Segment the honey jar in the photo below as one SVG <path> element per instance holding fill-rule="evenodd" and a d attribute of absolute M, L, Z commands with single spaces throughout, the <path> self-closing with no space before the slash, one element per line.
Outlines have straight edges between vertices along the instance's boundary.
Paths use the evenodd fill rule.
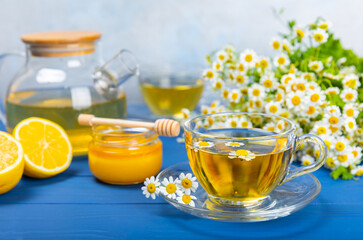
<path fill-rule="evenodd" d="M 162 143 L 155 132 L 151 130 L 143 128 L 122 128 L 118 126 L 100 125 L 94 125 L 92 128 L 92 134 L 93 138 L 89 145 L 89 150 L 88 154 L 89 160 L 89 166 L 92 173 L 96 178 L 105 183 L 121 185 L 134 184 L 141 183 L 148 177 L 155 175 L 160 171 L 162 164 Z"/>

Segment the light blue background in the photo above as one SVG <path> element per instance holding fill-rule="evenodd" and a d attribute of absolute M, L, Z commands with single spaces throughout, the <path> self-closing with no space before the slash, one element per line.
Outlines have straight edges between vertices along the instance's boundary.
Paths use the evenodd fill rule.
<path fill-rule="evenodd" d="M 240 50 L 247 48 L 254 48 L 259 54 L 268 55 L 274 54 L 269 46 L 270 39 L 285 27 L 274 17 L 272 8 L 285 8 L 283 19 L 295 19 L 302 24 L 306 24 L 312 21 L 318 16 L 323 16 L 332 21 L 336 35 L 342 38 L 344 45 L 363 55 L 363 35 L 362 31 L 363 27 L 362 1 L 344 0 L 263 0 L 259 1 L 215 0 L 185 0 L 181 1 L 163 0 L 148 1 L 144 0 L 23 0 L 0 0 L 0 52 L 24 49 L 19 37 L 25 33 L 41 31 L 79 29 L 100 30 L 103 34 L 102 40 L 104 57 L 109 58 L 121 48 L 126 48 L 134 52 L 139 59 L 143 66 L 152 65 L 168 65 L 175 69 L 196 66 L 203 66 L 205 57 L 209 52 L 228 43 L 232 43 Z M 126 86 L 129 101 L 134 102 L 142 102 L 136 82 L 129 82 Z"/>

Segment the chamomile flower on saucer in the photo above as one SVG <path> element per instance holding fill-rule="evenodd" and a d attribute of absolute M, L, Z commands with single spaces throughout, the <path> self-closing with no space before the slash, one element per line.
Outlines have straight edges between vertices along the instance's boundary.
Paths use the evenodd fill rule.
<path fill-rule="evenodd" d="M 178 193 L 178 197 L 176 199 L 179 203 L 191 206 L 191 207 L 195 207 L 195 204 L 193 200 L 194 200 L 198 199 L 194 196 L 184 193 Z"/>
<path fill-rule="evenodd" d="M 226 146 L 233 147 L 238 147 L 243 146 L 246 144 L 239 142 L 229 142 L 225 143 Z"/>
<path fill-rule="evenodd" d="M 264 87 L 259 84 L 255 83 L 250 86 L 248 90 L 248 94 L 251 100 L 255 100 L 264 98 L 266 94 L 265 89 Z"/>
<path fill-rule="evenodd" d="M 357 128 L 357 126 L 355 118 L 348 118 L 350 117 L 344 119 L 344 127 L 347 132 L 350 133 L 354 132 Z"/>
<path fill-rule="evenodd" d="M 317 29 L 312 32 L 312 36 L 314 41 L 319 44 L 321 44 L 326 42 L 328 38 L 328 35 L 326 31 L 321 29 Z"/>
<path fill-rule="evenodd" d="M 338 87 L 329 87 L 331 88 L 327 88 L 325 91 L 326 94 L 330 95 L 339 94 L 340 91 Z"/>
<path fill-rule="evenodd" d="M 354 102 L 355 102 L 358 96 L 358 94 L 356 90 L 349 88 L 345 88 L 341 93 L 340 95 L 343 101 L 347 103 Z"/>
<path fill-rule="evenodd" d="M 361 82 L 360 84 L 359 77 L 355 74 L 349 74 L 345 76 L 343 80 L 343 84 L 347 87 L 354 89 L 358 88 L 359 86 L 360 88 Z"/>
<path fill-rule="evenodd" d="M 288 108 L 289 109 L 293 109 L 295 111 L 299 111 L 301 108 L 303 101 L 303 96 L 304 96 L 302 92 L 301 91 L 297 91 L 295 92 L 290 92 L 286 97 L 286 104 Z"/>
<path fill-rule="evenodd" d="M 346 117 L 353 118 L 357 118 L 357 117 L 359 113 L 359 111 L 355 103 L 348 103 L 344 105 L 343 112 L 343 116 Z"/>
<path fill-rule="evenodd" d="M 153 198 L 154 200 L 159 193 L 160 189 L 159 190 L 160 182 L 153 176 L 150 178 L 146 178 L 145 182 L 144 180 L 144 185 L 141 189 L 146 198 L 148 198 L 151 196 L 152 200 Z"/>
<path fill-rule="evenodd" d="M 216 58 L 217 56 L 218 61 L 223 62 L 227 61 L 228 57 L 228 53 L 226 51 L 222 50 L 218 51 L 216 54 Z"/>
<path fill-rule="evenodd" d="M 216 76 L 217 78 L 217 74 L 215 70 L 213 69 L 206 69 L 203 73 L 203 77 L 207 80 L 211 80 L 215 78 Z"/>
<path fill-rule="evenodd" d="M 172 176 L 169 176 L 169 180 L 168 178 L 164 178 L 162 182 L 163 186 L 162 186 L 160 191 L 166 196 L 169 198 L 174 199 L 175 199 L 177 194 L 182 193 L 178 188 L 176 184 L 176 180 L 174 180 Z"/>
<path fill-rule="evenodd" d="M 278 38 L 273 38 L 270 43 L 271 47 L 275 50 L 280 50 L 282 46 L 282 40 Z"/>
<path fill-rule="evenodd" d="M 254 50 L 250 49 L 245 49 L 240 55 L 240 61 L 247 67 L 255 67 L 255 63 L 257 62 L 257 55 Z"/>
<path fill-rule="evenodd" d="M 312 156 L 308 155 L 304 155 L 301 159 L 302 165 L 306 166 L 309 165 L 310 165 L 315 162 L 315 160 Z"/>
<path fill-rule="evenodd" d="M 196 142 L 193 144 L 195 149 L 200 148 L 210 148 L 214 146 L 214 143 L 213 142 L 205 141 L 200 141 Z"/>
<path fill-rule="evenodd" d="M 323 70 L 323 63 L 320 61 L 313 61 L 308 64 L 310 65 L 308 65 L 311 70 L 315 72 L 321 72 L 319 71 Z"/>
<path fill-rule="evenodd" d="M 196 177 L 193 177 L 191 173 L 186 173 L 188 174 L 181 173 L 176 181 L 176 183 L 180 190 L 185 193 L 190 195 L 191 193 L 196 191 L 198 187 L 198 183 Z"/>
<path fill-rule="evenodd" d="M 359 166 L 357 167 L 353 169 L 352 169 L 350 173 L 356 176 L 358 176 L 358 177 L 363 175 L 363 166 Z"/>
<path fill-rule="evenodd" d="M 242 149 L 240 149 L 236 151 L 231 151 L 229 154 L 229 158 L 239 158 L 244 160 L 249 161 L 255 158 L 256 156 L 255 154 L 248 150 Z"/>
<path fill-rule="evenodd" d="M 264 86 L 267 89 L 265 90 L 271 91 L 277 89 L 277 85 L 278 86 L 276 78 L 271 74 L 267 74 L 263 75 L 260 79 L 260 84 Z"/>
<path fill-rule="evenodd" d="M 223 63 L 218 61 L 214 61 L 212 65 L 214 70 L 219 71 L 223 71 L 223 67 L 224 69 L 223 64 Z"/>
<path fill-rule="evenodd" d="M 288 56 L 285 54 L 283 53 L 279 55 L 274 58 L 274 64 L 276 67 L 280 67 L 282 68 L 289 65 L 290 64 L 290 60 Z"/>
<path fill-rule="evenodd" d="M 280 113 L 281 109 L 281 104 L 277 102 L 273 101 L 271 101 L 265 105 L 265 111 L 266 113 L 271 114 L 278 115 Z"/>

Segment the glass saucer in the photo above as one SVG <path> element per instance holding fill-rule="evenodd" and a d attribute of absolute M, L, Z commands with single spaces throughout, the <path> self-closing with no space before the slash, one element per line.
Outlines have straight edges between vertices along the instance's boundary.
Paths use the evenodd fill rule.
<path fill-rule="evenodd" d="M 273 191 L 261 204 L 250 207 L 236 206 L 230 206 L 222 205 L 216 202 L 211 198 L 208 195 L 200 185 L 195 193 L 191 193 L 198 199 L 194 200 L 195 207 L 179 203 L 177 200 L 171 199 L 161 193 L 160 194 L 166 201 L 175 207 L 185 212 L 199 217 L 228 222 L 250 222 L 265 221 L 287 216 L 301 209 L 317 197 L 321 189 L 321 185 L 317 178 L 311 174 L 307 174 L 291 180 L 275 188 Z M 193 173 L 188 162 L 184 162 L 172 166 L 159 173 L 158 178 L 162 181 L 163 178 L 171 176 L 175 179 L 182 173 Z"/>

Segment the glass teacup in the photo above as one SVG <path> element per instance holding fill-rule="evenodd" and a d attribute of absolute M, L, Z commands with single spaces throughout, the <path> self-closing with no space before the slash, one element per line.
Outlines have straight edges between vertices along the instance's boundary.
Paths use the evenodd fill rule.
<path fill-rule="evenodd" d="M 319 137 L 309 134 L 297 137 L 295 124 L 289 120 L 278 116 L 255 113 L 217 113 L 213 114 L 203 115 L 187 121 L 184 126 L 185 130 L 185 142 L 190 165 L 199 182 L 213 201 L 223 205 L 252 206 L 268 197 L 275 187 L 301 175 L 312 172 L 318 169 L 324 164 L 327 154 L 327 149 L 325 144 Z M 289 168 L 295 152 L 310 143 L 315 144 L 321 154 L 312 164 L 296 168 Z"/>

